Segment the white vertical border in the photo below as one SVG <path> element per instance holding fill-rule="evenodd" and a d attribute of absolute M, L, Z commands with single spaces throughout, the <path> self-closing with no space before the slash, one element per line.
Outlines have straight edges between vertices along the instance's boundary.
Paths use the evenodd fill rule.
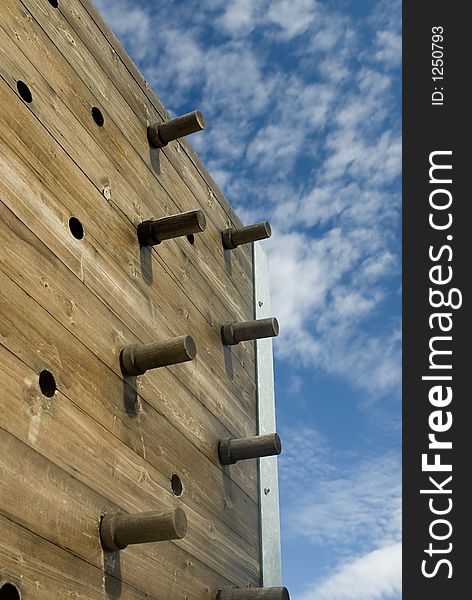
<path fill-rule="evenodd" d="M 282 586 L 279 500 L 277 456 L 259 459 L 260 536 L 261 542 L 262 583 L 264 587 L 277 586 Z M 258 415 L 258 434 L 276 433 L 275 398 L 273 364 L 272 339 L 256 340 L 256 364 Z M 271 317 L 269 273 L 268 257 L 259 242 L 254 242 L 253 247 L 255 314 L 256 319 Z"/>

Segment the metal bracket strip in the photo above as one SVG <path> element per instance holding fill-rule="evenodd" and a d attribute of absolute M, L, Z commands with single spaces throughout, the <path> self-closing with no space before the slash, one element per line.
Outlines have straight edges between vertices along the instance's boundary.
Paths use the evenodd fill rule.
<path fill-rule="evenodd" d="M 282 586 L 279 500 L 277 456 L 259 459 L 260 534 L 261 544 L 262 582 L 263 587 Z M 256 367 L 258 410 L 258 434 L 275 433 L 276 427 L 274 380 L 272 342 L 270 338 L 256 340 Z M 260 243 L 254 242 L 253 247 L 255 314 L 256 319 L 271 317 L 269 270 L 268 258 Z"/>

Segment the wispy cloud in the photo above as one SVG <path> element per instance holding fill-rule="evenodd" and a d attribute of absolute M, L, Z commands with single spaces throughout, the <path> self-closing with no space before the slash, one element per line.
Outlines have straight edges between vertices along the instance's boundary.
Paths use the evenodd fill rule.
<path fill-rule="evenodd" d="M 329 576 L 320 582 L 310 587 L 305 593 L 298 596 L 295 600 L 398 600 L 401 595 L 401 556 L 402 550 L 400 542 L 373 551 L 342 564 Z"/>
<path fill-rule="evenodd" d="M 401 63 L 402 53 L 402 40 L 401 31 L 402 21 L 400 17 L 401 12 L 401 8 L 399 0 L 392 2 L 388 0 L 382 0 L 378 2 L 370 21 L 372 28 L 376 30 L 376 35 L 374 45 L 375 50 L 372 56 L 377 61 L 383 62 L 387 68 L 392 68 L 399 67 Z"/>
<path fill-rule="evenodd" d="M 290 480 L 292 486 L 287 489 L 290 502 L 285 521 L 288 535 L 306 537 L 311 544 L 336 546 L 341 549 L 349 546 L 349 541 L 355 539 L 367 550 L 372 550 L 376 547 L 390 545 L 399 541 L 401 534 L 401 484 L 398 479 L 401 466 L 399 456 L 391 452 L 368 457 L 361 457 L 352 452 L 340 452 L 323 436 L 313 428 L 301 427 L 284 432 L 285 446 L 280 462 L 282 480 Z M 306 493 L 290 495 L 290 489 L 299 490 L 301 485 Z"/>
<path fill-rule="evenodd" d="M 305 539 L 312 547 L 329 548 L 337 559 L 323 579 L 309 586 L 298 600 L 377 600 L 397 597 L 401 589 L 401 485 L 398 479 L 401 459 L 393 452 L 372 456 L 359 456 L 354 452 L 340 451 L 331 445 L 327 439 L 314 429 L 303 426 L 284 432 L 285 446 L 280 462 L 282 483 L 287 481 L 284 527 L 286 539 Z M 290 491 L 304 489 L 304 494 Z"/>
<path fill-rule="evenodd" d="M 117 2 L 114 0 L 96 0 L 95 3 L 100 10 L 105 14 L 111 16 L 113 30 L 123 44 L 125 44 L 135 61 L 139 61 L 145 59 L 149 51 L 149 47 L 152 40 L 152 30 L 151 25 L 152 17 L 149 9 L 128 0 L 121 0 Z"/>

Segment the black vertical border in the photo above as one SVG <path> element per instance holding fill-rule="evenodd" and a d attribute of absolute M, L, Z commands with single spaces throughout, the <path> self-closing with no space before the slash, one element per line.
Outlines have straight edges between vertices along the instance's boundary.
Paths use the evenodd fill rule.
<path fill-rule="evenodd" d="M 472 576 L 470 507 L 472 503 L 472 396 L 468 379 L 472 376 L 470 282 L 472 271 L 470 265 L 472 233 L 472 168 L 471 103 L 468 90 L 472 88 L 471 48 L 472 36 L 472 23 L 466 14 L 469 4 L 457 1 L 412 0 L 403 4 L 403 596 L 404 600 L 453 600 L 465 598 L 471 594 L 468 579 Z M 432 230 L 428 223 L 429 195 L 433 188 L 429 181 L 429 154 L 436 150 L 452 150 L 453 206 L 452 245 L 453 287 L 459 288 L 463 295 L 463 306 L 453 311 L 452 374 L 453 400 L 449 408 L 453 414 L 453 427 L 442 437 L 453 441 L 453 449 L 449 453 L 453 467 L 452 494 L 453 508 L 448 517 L 453 527 L 452 538 L 442 543 L 430 539 L 428 528 L 434 517 L 428 507 L 428 497 L 418 492 L 428 486 L 428 475 L 421 471 L 421 454 L 428 451 L 428 416 L 434 408 L 428 403 L 428 391 L 432 383 L 420 380 L 428 371 L 429 354 L 428 341 L 432 334 L 427 319 L 433 310 L 428 302 L 430 261 L 428 257 L 429 245 L 439 247 L 446 242 L 446 233 Z M 432 106 L 431 37 L 434 26 L 444 27 L 444 107 Z M 442 566 L 435 577 L 428 579 L 421 572 L 422 561 L 428 558 L 430 567 L 435 563 L 424 551 L 431 542 L 444 549 L 449 541 L 454 545 L 450 554 L 436 555 L 437 559 L 448 558 L 453 566 L 452 579 L 447 578 L 448 568 Z"/>

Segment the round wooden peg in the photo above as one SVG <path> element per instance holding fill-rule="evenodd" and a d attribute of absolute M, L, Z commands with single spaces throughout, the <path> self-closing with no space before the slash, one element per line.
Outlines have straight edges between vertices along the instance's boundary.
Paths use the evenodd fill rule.
<path fill-rule="evenodd" d="M 192 336 L 186 335 L 168 340 L 145 345 L 135 344 L 124 347 L 121 352 L 120 357 L 120 363 L 123 374 L 127 376 L 131 376 L 142 375 L 149 369 L 172 365 L 195 359 L 196 353 L 196 346 Z"/>
<path fill-rule="evenodd" d="M 220 440 L 218 451 L 220 462 L 224 465 L 235 464 L 237 461 L 255 458 L 278 455 L 281 453 L 282 445 L 279 435 L 276 433 L 264 435 L 255 436 L 244 438 Z"/>
<path fill-rule="evenodd" d="M 157 123 L 151 124 L 148 128 L 148 140 L 151 146 L 157 148 L 164 147 L 171 141 L 205 129 L 206 124 L 203 115 L 199 110 L 194 111 L 162 123 Z"/>
<path fill-rule="evenodd" d="M 154 512 L 131 514 L 108 514 L 103 517 L 100 526 L 100 537 L 103 548 L 109 551 L 116 551 L 125 549 L 128 545 L 178 539 L 185 537 L 187 526 L 187 519 L 184 511 L 178 507 L 170 511 L 162 513 Z"/>
<path fill-rule="evenodd" d="M 233 249 L 240 245 L 245 244 L 259 240 L 270 238 L 272 233 L 270 224 L 267 220 L 256 224 L 239 228 L 228 228 L 222 232 L 222 238 L 224 249 Z"/>
<path fill-rule="evenodd" d="M 279 333 L 279 325 L 277 319 L 273 317 L 264 319 L 242 322 L 228 323 L 223 325 L 221 329 L 221 333 L 223 344 L 228 345 L 235 345 L 243 341 L 252 340 L 270 337 L 276 337 Z"/>
<path fill-rule="evenodd" d="M 269 587 L 261 588 L 251 587 L 249 588 L 225 588 L 218 591 L 215 600 L 290 600 L 289 592 L 286 587 Z"/>
<path fill-rule="evenodd" d="M 139 224 L 137 228 L 138 241 L 141 246 L 157 245 L 165 240 L 195 233 L 202 233 L 206 228 L 206 217 L 202 210 L 195 210 L 154 220 L 147 220 Z"/>

